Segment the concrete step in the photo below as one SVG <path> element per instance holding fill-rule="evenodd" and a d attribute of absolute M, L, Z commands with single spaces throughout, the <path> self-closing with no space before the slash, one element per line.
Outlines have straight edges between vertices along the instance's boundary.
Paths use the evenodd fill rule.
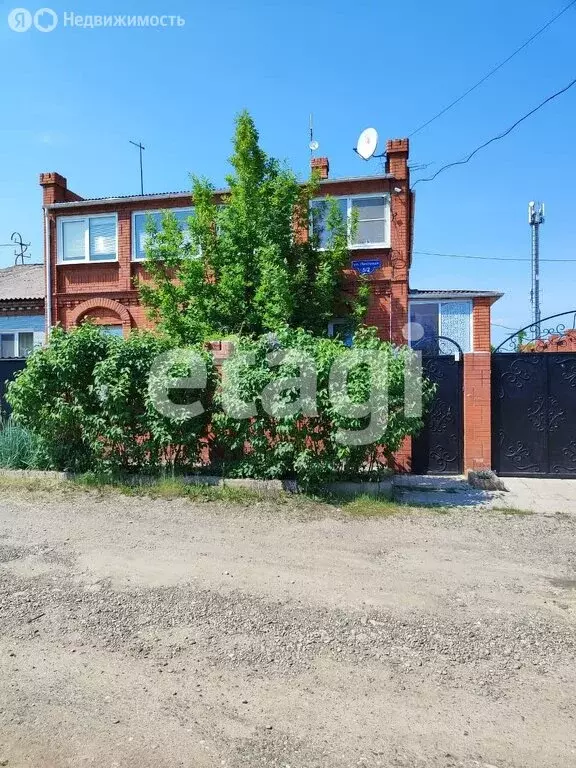
<path fill-rule="evenodd" d="M 393 486 L 394 499 L 399 502 L 414 506 L 460 507 L 485 505 L 490 503 L 494 494 L 490 492 L 472 488 L 463 476 L 439 476 L 395 475 Z"/>

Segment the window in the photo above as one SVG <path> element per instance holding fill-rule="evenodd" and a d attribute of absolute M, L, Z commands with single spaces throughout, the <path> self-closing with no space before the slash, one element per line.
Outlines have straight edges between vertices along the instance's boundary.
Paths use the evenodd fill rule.
<path fill-rule="evenodd" d="M 371 195 L 335 198 L 343 217 L 348 222 L 349 248 L 361 248 L 390 247 L 390 199 L 388 194 Z M 311 233 L 318 236 L 320 249 L 327 247 L 329 240 L 329 233 L 326 227 L 326 221 L 329 208 L 329 203 L 327 199 L 319 199 L 311 202 L 311 212 L 312 216 Z M 351 232 L 353 216 L 357 221 L 357 228 L 353 237 Z"/>
<path fill-rule="evenodd" d="M 62 217 L 58 219 L 58 254 L 60 262 L 113 261 L 117 260 L 117 216 L 113 215 L 100 215 L 81 217 Z"/>
<path fill-rule="evenodd" d="M 2 358 L 12 358 L 16 357 L 15 350 L 15 334 L 6 334 L 2 333 L 0 337 L 0 341 L 1 355 Z"/>
<path fill-rule="evenodd" d="M 26 357 L 33 351 L 34 343 L 34 336 L 32 332 L 21 332 L 18 334 L 19 338 L 19 357 Z"/>
<path fill-rule="evenodd" d="M 329 245 L 330 234 L 327 228 L 327 220 L 329 209 L 329 202 L 326 200 L 316 200 L 311 202 L 311 211 L 312 221 L 311 228 L 313 234 L 318 236 L 320 248 L 325 248 Z M 342 218 L 346 221 L 348 216 L 347 205 L 347 201 L 344 197 L 336 199 Z"/>
<path fill-rule="evenodd" d="M 357 214 L 357 230 L 353 237 L 353 245 L 358 246 L 376 244 L 382 244 L 386 242 L 386 229 L 387 211 L 383 197 L 367 197 L 365 198 L 355 198 L 351 200 L 351 206 L 352 214 Z"/>
<path fill-rule="evenodd" d="M 133 214 L 132 243 L 132 252 L 134 260 L 140 260 L 145 258 L 145 250 L 146 240 L 148 236 L 146 229 L 147 222 L 149 215 L 152 219 L 156 227 L 160 230 L 162 225 L 162 214 L 166 211 L 153 211 L 149 212 L 139 212 Z M 177 209 L 167 209 L 175 214 L 177 220 L 181 230 L 187 233 L 188 227 L 188 219 L 194 213 L 192 207 Z M 185 238 L 185 242 L 189 241 L 186 233 Z"/>
<path fill-rule="evenodd" d="M 353 343 L 354 329 L 353 324 L 350 319 L 342 318 L 336 318 L 328 323 L 328 336 L 331 338 L 336 338 L 342 341 L 347 347 L 351 347 Z"/>
<path fill-rule="evenodd" d="M 122 325 L 101 325 L 100 329 L 103 333 L 107 335 L 119 337 L 123 337 L 123 329 Z"/>
<path fill-rule="evenodd" d="M 438 340 L 438 336 L 446 337 L 455 341 L 461 348 L 464 353 L 472 351 L 471 328 L 472 306 L 470 301 L 424 301 L 420 302 L 410 302 L 410 344 L 415 349 L 420 349 L 427 354 L 454 354 L 454 346 L 442 339 Z"/>
<path fill-rule="evenodd" d="M 21 332 L 15 331 L 0 334 L 0 358 L 8 358 L 27 357 L 33 351 L 34 345 L 34 336 L 33 332 Z"/>

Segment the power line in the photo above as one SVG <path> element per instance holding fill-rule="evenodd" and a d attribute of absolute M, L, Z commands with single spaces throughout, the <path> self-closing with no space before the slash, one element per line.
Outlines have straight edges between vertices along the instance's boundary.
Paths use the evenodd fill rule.
<path fill-rule="evenodd" d="M 418 179 L 414 182 L 413 187 L 420 182 L 429 182 L 434 180 L 439 174 L 448 169 L 455 166 L 467 164 L 477 153 L 488 146 L 492 143 L 504 138 L 512 132 L 516 127 L 538 111 L 549 102 L 566 92 L 576 84 L 576 77 L 569 84 L 560 90 L 548 97 L 537 106 L 523 116 L 502 133 L 490 139 L 472 151 L 465 159 L 449 163 L 443 166 L 434 174 L 431 177 Z"/>
<path fill-rule="evenodd" d="M 489 325 L 496 327 L 511 331 L 516 331 L 519 329 L 510 327 L 496 323 L 492 323 Z"/>
<path fill-rule="evenodd" d="M 438 257 L 457 258 L 479 260 L 487 260 L 503 262 L 528 262 L 532 260 L 528 258 L 509 257 L 499 257 L 477 256 L 461 254 L 451 254 L 416 250 L 412 252 L 417 255 L 424 255 Z M 540 259 L 540 262 L 565 263 L 576 263 L 576 259 Z"/>
<path fill-rule="evenodd" d="M 576 0 L 572 0 L 568 5 L 564 7 L 561 11 L 538 30 L 527 40 L 510 55 L 491 70 L 477 82 L 456 99 L 431 118 L 414 130 L 409 136 L 412 137 L 443 115 L 475 90 L 510 61 L 512 59 L 525 48 L 549 27 L 576 3 Z"/>

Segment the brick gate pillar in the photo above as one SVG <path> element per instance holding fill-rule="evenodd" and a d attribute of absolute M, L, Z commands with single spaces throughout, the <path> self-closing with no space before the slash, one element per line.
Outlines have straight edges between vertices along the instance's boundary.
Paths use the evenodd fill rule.
<path fill-rule="evenodd" d="M 487 351 L 464 354 L 463 385 L 464 420 L 464 470 L 487 469 L 491 468 L 491 353 Z"/>

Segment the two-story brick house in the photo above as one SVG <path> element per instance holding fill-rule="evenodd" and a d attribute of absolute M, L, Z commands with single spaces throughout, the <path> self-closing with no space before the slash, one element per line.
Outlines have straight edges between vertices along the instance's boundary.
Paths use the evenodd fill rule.
<path fill-rule="evenodd" d="M 320 175 L 319 197 L 312 204 L 318 208 L 321 239 L 323 201 L 329 196 L 337 200 L 345 217 L 358 219 L 357 231 L 349 241 L 350 260 L 344 275 L 344 291 L 353 293 L 361 273 L 372 283 L 367 323 L 377 327 L 381 338 L 400 344 L 408 343 L 428 349 L 430 342 L 440 352 L 454 353 L 456 347 L 444 350 L 437 336 L 453 339 L 463 352 L 463 437 L 460 467 L 490 467 L 490 307 L 502 294 L 489 291 L 418 290 L 409 288 L 415 201 L 410 186 L 408 139 L 388 140 L 384 174 L 349 178 L 330 178 L 327 158 L 313 158 L 312 163 Z M 46 313 L 48 328 L 57 323 L 68 329 L 90 318 L 110 333 L 126 335 L 133 328 L 150 327 L 135 282 L 145 276 L 144 251 L 145 226 L 148 215 L 159 215 L 163 209 L 172 209 L 184 225 L 194 209 L 189 191 L 94 199 L 85 199 L 68 189 L 66 178 L 54 172 L 41 174 L 45 233 Z M 407 469 L 410 465 L 410 443 L 408 439 L 397 463 Z M 329 329 L 335 331 L 344 318 L 334 317 Z M 226 193 L 226 189 L 215 193 L 217 204 Z"/>
<path fill-rule="evenodd" d="M 419 334 L 438 334 L 455 338 L 465 352 L 489 348 L 489 307 L 499 294 L 484 292 L 410 292 L 409 284 L 414 218 L 414 196 L 410 189 L 408 162 L 409 145 L 407 138 L 387 141 L 386 172 L 379 175 L 350 178 L 330 178 L 327 158 L 316 158 L 311 162 L 321 175 L 319 198 L 330 196 L 337 199 L 344 214 L 350 218 L 355 211 L 358 221 L 357 233 L 350 245 L 350 262 L 345 274 L 346 289 L 353 292 L 359 271 L 368 276 L 373 289 L 367 322 L 377 327 L 382 338 L 405 344 L 410 334 L 410 327 L 421 329 Z M 89 317 L 106 328 L 109 333 L 127 334 L 130 329 L 149 326 L 134 283 L 143 273 L 145 222 L 148 214 L 171 208 L 184 223 L 193 210 L 189 191 L 86 200 L 68 189 L 66 179 L 57 173 L 43 173 L 40 178 L 44 206 L 47 292 L 47 326 L 59 323 L 68 328 Z M 217 200 L 226 193 L 216 192 Z"/>

